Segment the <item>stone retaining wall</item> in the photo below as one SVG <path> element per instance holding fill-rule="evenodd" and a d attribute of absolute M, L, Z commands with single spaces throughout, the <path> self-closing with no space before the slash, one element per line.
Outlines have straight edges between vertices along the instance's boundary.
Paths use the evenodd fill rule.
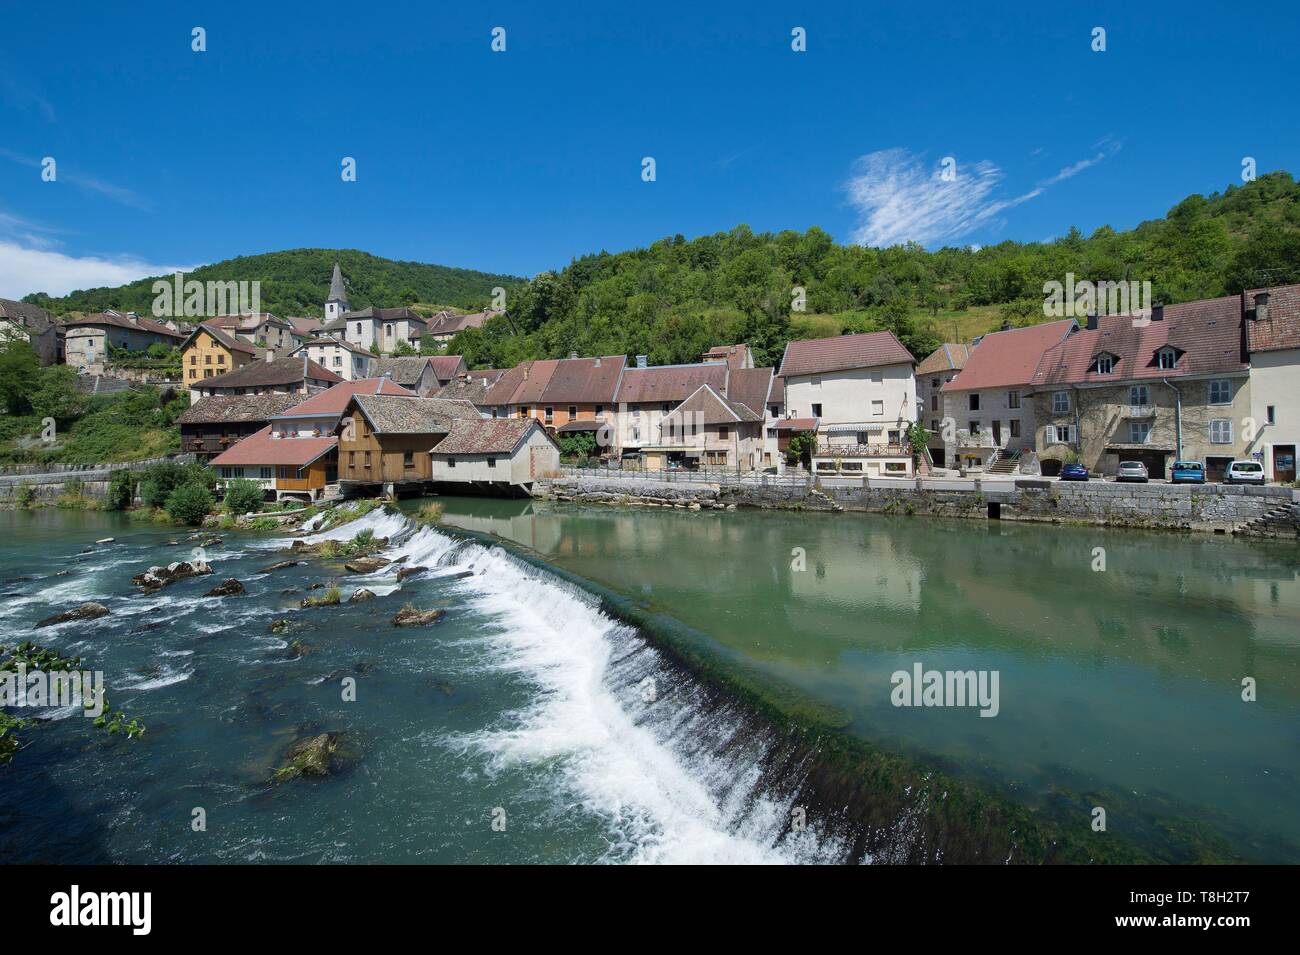
<path fill-rule="evenodd" d="M 1030 521 L 1226 532 L 1250 532 L 1249 526 L 1282 512 L 1287 527 L 1295 526 L 1295 535 L 1300 537 L 1300 525 L 1295 524 L 1300 509 L 1285 510 L 1296 494 L 1291 488 L 1212 485 L 1121 484 L 1110 482 L 1058 482 L 1025 480 L 988 485 L 982 490 L 934 490 L 910 488 L 813 487 L 796 485 L 727 484 L 719 485 L 565 478 L 542 483 L 536 495 L 544 499 L 616 505 L 667 506 L 694 510 L 751 507 L 772 509 L 869 512 L 874 513 Z"/>

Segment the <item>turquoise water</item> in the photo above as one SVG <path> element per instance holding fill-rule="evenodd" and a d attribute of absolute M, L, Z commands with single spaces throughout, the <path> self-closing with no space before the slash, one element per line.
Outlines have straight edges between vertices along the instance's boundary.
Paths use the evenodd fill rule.
<path fill-rule="evenodd" d="M 107 514 L 42 510 L 0 514 L 0 621 L 7 643 L 33 638 L 104 670 L 111 702 L 149 725 L 142 740 L 115 739 L 66 713 L 20 733 L 26 747 L 0 773 L 0 859 L 30 862 L 503 862 L 822 861 L 841 857 L 834 837 L 783 841 L 792 800 L 761 784 L 758 766 L 770 742 L 725 707 L 713 706 L 633 628 L 605 617 L 585 592 L 502 551 L 411 526 L 402 516 L 375 512 L 332 536 L 368 527 L 393 540 L 387 555 L 430 570 L 399 585 L 392 567 L 358 578 L 317 561 L 263 575 L 291 538 L 227 533 L 205 553 L 216 573 L 142 596 L 129 579 L 150 565 L 188 557 L 192 542 L 168 545 L 179 533 Z M 1061 792 L 1107 808 L 1111 830 L 1146 845 L 1171 823 L 1241 858 L 1297 862 L 1300 837 L 1294 798 L 1300 741 L 1300 596 L 1296 548 L 1216 538 L 847 515 L 613 510 L 446 498 L 447 522 L 521 544 L 554 564 L 698 629 L 721 660 L 737 661 L 843 716 L 844 730 L 1037 808 Z M 998 669 L 1001 711 L 991 720 L 970 709 L 898 708 L 889 704 L 890 674 L 920 661 L 927 669 Z M 324 731 L 345 732 L 356 756 L 337 777 L 269 782 L 290 741 Z M 367 603 L 298 610 L 310 584 L 335 580 L 379 594 Z M 87 600 L 105 603 L 110 616 L 32 632 L 34 621 Z M 436 625 L 398 630 L 388 620 L 405 603 L 448 610 Z M 229 576 L 245 582 L 247 596 L 216 599 L 200 595 Z M 1259 702 L 1240 701 L 1241 677 L 1258 679 Z M 207 831 L 191 829 L 194 808 L 206 810 Z M 1096 547 L 1105 548 L 1106 571 L 1091 571 Z M 344 678 L 356 679 L 356 702 L 343 700 Z M 292 622 L 283 636 L 268 629 L 281 616 Z M 792 569 L 794 549 L 802 548 L 807 569 Z M 289 640 L 310 648 L 294 659 Z"/>

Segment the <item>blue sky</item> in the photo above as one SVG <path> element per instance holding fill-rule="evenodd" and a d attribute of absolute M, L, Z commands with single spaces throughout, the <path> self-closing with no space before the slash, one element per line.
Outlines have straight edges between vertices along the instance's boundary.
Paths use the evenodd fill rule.
<path fill-rule="evenodd" d="M 1180 3 L 674 3 L 624 4 L 258 3 L 19 4 L 2 0 L 0 10 L 0 297 L 114 283 L 172 268 L 293 247 L 353 247 L 387 257 L 530 275 L 589 252 L 639 247 L 668 234 L 700 235 L 746 223 L 757 231 L 821 226 L 841 242 L 923 241 L 927 246 L 1050 238 L 1073 226 L 1125 228 L 1162 214 L 1182 197 L 1240 183 L 1242 157 L 1255 157 L 1259 169 L 1300 171 L 1296 92 L 1300 73 L 1300 4 Z M 957 180 L 941 184 L 935 177 L 945 156 L 956 159 Z M 357 159 L 357 182 L 340 180 L 342 157 Z M 40 161 L 56 158 L 58 181 L 42 183 Z M 207 29 L 207 53 L 190 50 L 195 25 Z M 807 30 L 807 52 L 791 51 L 791 29 Z M 489 49 L 495 26 L 506 28 L 506 52 Z M 656 182 L 640 179 L 644 156 L 656 158 Z M 1106 52 L 1090 49 L 1096 26 L 1106 28 Z"/>

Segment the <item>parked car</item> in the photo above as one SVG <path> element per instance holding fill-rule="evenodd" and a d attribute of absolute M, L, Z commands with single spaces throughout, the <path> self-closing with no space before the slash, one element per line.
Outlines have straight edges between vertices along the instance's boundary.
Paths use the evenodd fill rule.
<path fill-rule="evenodd" d="M 1264 469 L 1259 462 L 1252 460 L 1234 460 L 1227 467 L 1225 472 L 1224 483 L 1231 484 L 1254 484 L 1262 486 L 1267 483 Z"/>
<path fill-rule="evenodd" d="M 1172 466 L 1171 475 L 1171 483 L 1191 483 L 1202 484 L 1206 482 L 1206 472 L 1203 462 L 1195 461 L 1175 461 Z"/>
<path fill-rule="evenodd" d="M 1077 463 L 1073 464 L 1065 464 L 1062 468 L 1059 475 L 1060 480 L 1071 480 L 1086 481 L 1090 479 L 1090 474 L 1086 466 Z"/>
<path fill-rule="evenodd" d="M 1147 483 L 1149 479 L 1148 469 L 1144 463 L 1139 461 L 1124 461 L 1119 463 L 1116 474 L 1116 480 L 1120 482 L 1130 482 Z"/>

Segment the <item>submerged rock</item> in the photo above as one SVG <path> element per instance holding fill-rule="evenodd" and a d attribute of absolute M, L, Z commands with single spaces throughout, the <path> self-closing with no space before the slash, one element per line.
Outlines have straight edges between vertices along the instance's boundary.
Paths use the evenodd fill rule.
<path fill-rule="evenodd" d="M 362 602 L 372 599 L 376 596 L 374 592 L 368 589 L 363 588 L 358 590 L 349 598 L 349 602 Z"/>
<path fill-rule="evenodd" d="M 392 624 L 397 627 L 427 625 L 436 621 L 445 614 L 445 610 L 437 608 L 422 610 L 408 605 L 400 610 L 392 619 Z"/>
<path fill-rule="evenodd" d="M 415 576 L 428 570 L 427 566 L 414 566 L 410 567 L 404 567 L 398 571 L 397 578 L 397 582 L 401 582 L 409 577 Z"/>
<path fill-rule="evenodd" d="M 301 562 L 297 560 L 284 560 L 272 564 L 261 569 L 258 573 L 269 573 L 290 567 L 296 566 Z"/>
<path fill-rule="evenodd" d="M 287 647 L 287 656 L 291 659 L 297 659 L 312 651 L 311 645 L 302 642 L 298 640 L 292 640 Z"/>
<path fill-rule="evenodd" d="M 377 557 L 359 557 L 345 563 L 344 567 L 348 572 L 356 574 L 369 573 L 379 569 L 388 565 L 390 562 L 387 558 Z"/>
<path fill-rule="evenodd" d="M 325 777 L 338 772 L 347 760 L 342 733 L 329 732 L 297 740 L 286 749 L 282 765 L 274 771 L 274 781 L 281 782 L 304 776 L 311 777 Z"/>
<path fill-rule="evenodd" d="M 290 621 L 286 618 L 278 618 L 270 624 L 269 631 L 274 634 L 283 634 L 287 632 L 290 626 Z"/>
<path fill-rule="evenodd" d="M 110 614 L 108 608 L 96 602 L 87 602 L 74 609 L 45 618 L 36 624 L 35 629 L 70 621 L 95 619 Z"/>
<path fill-rule="evenodd" d="M 147 571 L 132 578 L 133 584 L 139 586 L 147 593 L 153 592 L 179 580 L 213 573 L 211 566 L 205 563 L 182 561 L 170 564 L 165 567 L 157 566 L 151 567 Z"/>
<path fill-rule="evenodd" d="M 221 597 L 246 594 L 246 590 L 243 584 L 236 579 L 231 578 L 204 594 L 205 597 Z"/>

